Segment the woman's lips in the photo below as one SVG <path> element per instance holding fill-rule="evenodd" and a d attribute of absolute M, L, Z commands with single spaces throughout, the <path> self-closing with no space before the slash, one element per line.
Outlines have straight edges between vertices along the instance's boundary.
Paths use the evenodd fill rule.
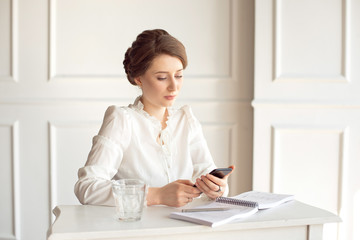
<path fill-rule="evenodd" d="M 172 100 L 175 99 L 176 96 L 174 95 L 168 95 L 170 96 L 166 96 L 164 97 L 168 100 Z"/>

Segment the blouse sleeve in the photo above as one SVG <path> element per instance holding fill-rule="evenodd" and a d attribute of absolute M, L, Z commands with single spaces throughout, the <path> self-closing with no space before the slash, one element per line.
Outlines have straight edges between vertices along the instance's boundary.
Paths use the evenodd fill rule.
<path fill-rule="evenodd" d="M 117 172 L 117 170 L 122 160 L 124 150 L 128 147 L 131 135 L 129 126 L 130 122 L 128 118 L 128 114 L 125 109 L 111 106 L 106 111 L 102 125 L 98 134 L 93 139 L 93 144 L 86 163 L 84 167 L 80 168 L 78 172 L 78 180 L 75 185 L 74 191 L 77 197 L 82 204 L 106 205 L 113 206 L 115 203 L 112 195 L 111 180 Z"/>
<path fill-rule="evenodd" d="M 208 173 L 212 170 L 216 168 L 216 166 L 214 162 L 205 139 L 200 122 L 196 118 L 192 112 L 191 108 L 188 106 L 184 106 L 183 109 L 187 116 L 189 122 L 190 130 L 190 141 L 189 143 L 190 147 L 190 151 L 194 169 L 193 174 L 193 182 L 197 178 Z M 227 196 L 229 190 L 227 186 L 223 195 L 223 196 Z"/>

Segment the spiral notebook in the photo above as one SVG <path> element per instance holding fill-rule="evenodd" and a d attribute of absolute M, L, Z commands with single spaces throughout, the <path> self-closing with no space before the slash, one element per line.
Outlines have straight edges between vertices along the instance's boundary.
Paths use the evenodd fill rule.
<path fill-rule="evenodd" d="M 294 199 L 294 195 L 290 195 L 253 191 L 249 191 L 233 197 L 221 197 L 217 199 L 209 204 L 198 206 L 192 209 L 196 209 L 196 212 L 173 212 L 170 214 L 170 218 L 188 221 L 209 226 L 214 227 L 227 223 L 240 218 L 245 218 L 254 214 L 258 211 L 262 209 L 272 208 Z M 211 209 L 216 209 L 216 211 L 211 211 Z M 224 210 L 217 211 L 222 208 Z"/>

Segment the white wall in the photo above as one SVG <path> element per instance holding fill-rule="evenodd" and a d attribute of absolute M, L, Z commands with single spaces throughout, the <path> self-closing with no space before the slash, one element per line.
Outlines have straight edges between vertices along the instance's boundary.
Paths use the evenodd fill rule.
<path fill-rule="evenodd" d="M 273 0 L 256 0 L 255 53 L 255 77 L 254 116 L 254 188 L 259 190 L 281 192 L 295 194 L 298 200 L 323 208 L 341 216 L 343 223 L 326 225 L 324 233 L 325 239 L 356 240 L 360 237 L 359 223 L 360 160 L 360 125 L 360 46 L 360 0 L 320 0 L 316 1 L 308 0 Z"/>
<path fill-rule="evenodd" d="M 294 193 L 297 199 L 327 209 L 340 215 L 344 222 L 336 226 L 327 227 L 326 239 L 359 239 L 360 233 L 356 228 L 360 223 L 359 149 L 360 89 L 360 54 L 359 41 L 360 5 L 358 0 L 286 0 L 257 0 L 255 12 L 253 0 L 185 0 L 181 1 L 99 0 L 0 0 L 0 182 L 0 239 L 44 239 L 48 227 L 52 220 L 51 210 L 56 204 L 77 204 L 72 190 L 78 168 L 83 165 L 91 145 L 91 138 L 98 130 L 105 108 L 111 104 L 128 105 L 139 92 L 127 82 L 122 67 L 123 54 L 138 33 L 148 28 L 164 28 L 184 42 L 188 51 L 190 65 L 185 74 L 185 85 L 178 104 L 192 104 L 195 113 L 204 125 L 205 134 L 217 164 L 223 166 L 234 163 L 238 166 L 236 172 L 231 178 L 231 190 L 233 194 L 250 189 L 252 184 L 253 136 L 254 140 L 254 189 Z M 253 73 L 254 28 L 255 33 L 255 84 Z M 254 118 L 250 103 L 253 98 Z M 253 18 L 256 11 L 256 27 Z"/>
<path fill-rule="evenodd" d="M 182 94 L 177 104 L 191 104 L 195 114 L 203 124 L 205 135 L 218 166 L 237 165 L 236 173 L 231 178 L 231 193 L 235 194 L 250 189 L 252 182 L 252 136 L 253 114 L 251 105 L 253 90 L 254 4 L 252 0 L 181 0 L 176 1 L 158 0 L 47 0 L 0 0 L 0 182 L 0 239 L 45 239 L 47 229 L 53 219 L 51 211 L 57 204 L 78 204 L 73 193 L 73 186 L 76 180 L 77 169 L 84 164 L 91 145 L 91 139 L 98 131 L 107 105 L 128 105 L 139 94 L 138 90 L 127 82 L 122 66 L 124 52 L 138 34 L 144 29 L 163 28 L 181 40 L 188 49 L 189 66 L 185 73 L 185 80 Z"/>

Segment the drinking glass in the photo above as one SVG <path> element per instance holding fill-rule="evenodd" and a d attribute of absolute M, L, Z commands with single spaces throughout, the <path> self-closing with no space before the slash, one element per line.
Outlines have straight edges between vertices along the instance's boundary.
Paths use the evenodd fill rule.
<path fill-rule="evenodd" d="M 146 192 L 146 185 L 143 181 L 136 179 L 121 179 L 119 180 L 114 180 L 112 183 L 112 189 L 113 195 L 115 199 L 116 209 L 116 214 L 117 218 L 121 221 L 137 221 L 141 219 L 144 203 Z"/>

